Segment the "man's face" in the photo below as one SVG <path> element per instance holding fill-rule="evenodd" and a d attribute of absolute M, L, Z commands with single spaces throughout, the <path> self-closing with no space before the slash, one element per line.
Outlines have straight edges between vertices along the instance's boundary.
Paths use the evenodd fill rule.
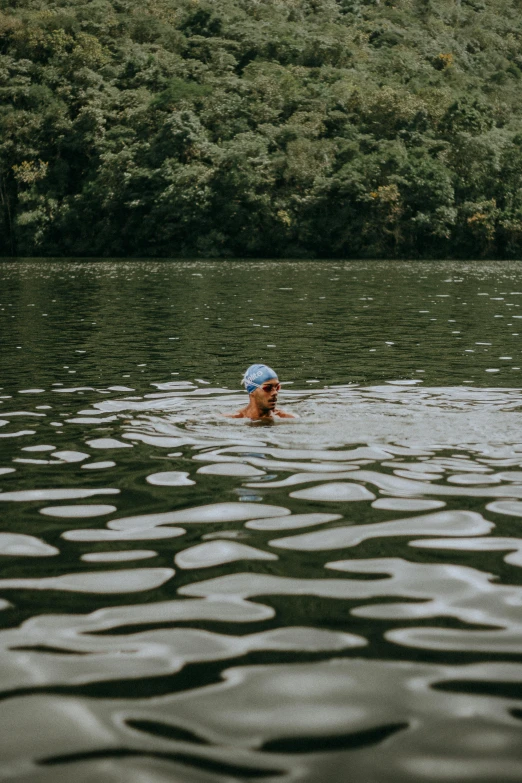
<path fill-rule="evenodd" d="M 271 411 L 275 409 L 277 401 L 280 384 L 278 378 L 273 378 L 265 382 L 253 392 L 253 396 L 261 410 Z"/>

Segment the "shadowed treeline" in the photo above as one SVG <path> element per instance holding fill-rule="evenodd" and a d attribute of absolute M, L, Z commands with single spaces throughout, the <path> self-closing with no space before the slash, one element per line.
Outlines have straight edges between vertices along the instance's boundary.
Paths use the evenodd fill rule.
<path fill-rule="evenodd" d="M 518 257 L 522 250 L 522 147 L 520 81 L 522 70 L 522 17 L 519 0 L 404 0 L 364 3 L 357 0 L 126 0 L 2 0 L 0 16 L 0 253 L 4 255 L 132 256 L 415 257 Z"/>

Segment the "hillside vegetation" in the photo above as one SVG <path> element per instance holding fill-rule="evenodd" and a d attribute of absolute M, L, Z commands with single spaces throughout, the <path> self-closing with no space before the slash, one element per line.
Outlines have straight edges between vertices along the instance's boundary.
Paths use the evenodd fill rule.
<path fill-rule="evenodd" d="M 0 254 L 7 255 L 141 256 L 404 257 L 521 257 L 522 249 L 522 1 L 513 0 L 185 0 L 2 0 L 0 18 Z"/>

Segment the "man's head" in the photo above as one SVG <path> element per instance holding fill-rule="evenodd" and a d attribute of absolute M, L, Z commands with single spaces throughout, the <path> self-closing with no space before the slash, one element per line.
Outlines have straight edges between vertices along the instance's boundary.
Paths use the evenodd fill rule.
<path fill-rule="evenodd" d="M 277 402 L 277 397 L 280 386 L 277 375 L 273 369 L 263 364 L 254 364 L 247 369 L 243 377 L 242 382 L 245 386 L 246 390 L 255 401 L 260 409 L 268 411 L 274 409 Z"/>

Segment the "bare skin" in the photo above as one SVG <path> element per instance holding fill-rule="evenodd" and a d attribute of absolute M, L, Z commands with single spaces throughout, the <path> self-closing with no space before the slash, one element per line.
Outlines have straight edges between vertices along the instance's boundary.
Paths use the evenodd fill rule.
<path fill-rule="evenodd" d="M 278 395 L 278 390 L 279 382 L 277 378 L 273 378 L 266 382 L 249 394 L 249 402 L 246 407 L 233 414 L 224 414 L 225 416 L 233 418 L 246 418 L 256 421 L 270 422 L 278 418 L 297 418 L 295 415 L 284 411 L 276 407 Z"/>

